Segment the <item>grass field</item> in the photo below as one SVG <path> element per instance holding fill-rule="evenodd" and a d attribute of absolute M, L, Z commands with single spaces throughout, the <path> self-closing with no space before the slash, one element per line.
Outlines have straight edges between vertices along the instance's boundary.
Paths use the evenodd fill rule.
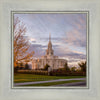
<path fill-rule="evenodd" d="M 78 78 L 83 78 L 86 76 L 52 76 L 40 75 L 26 74 L 14 74 L 14 83 L 20 83 L 29 82 L 42 81 L 52 80 L 59 79 L 65 79 Z M 57 81 L 57 83 L 58 83 L 58 82 Z M 49 84 L 49 83 L 48 82 L 48 84 Z"/>

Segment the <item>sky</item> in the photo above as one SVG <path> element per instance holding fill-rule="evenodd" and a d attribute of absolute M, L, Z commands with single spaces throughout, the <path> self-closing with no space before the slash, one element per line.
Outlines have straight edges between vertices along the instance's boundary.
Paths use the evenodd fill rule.
<path fill-rule="evenodd" d="M 49 34 L 51 34 L 51 40 L 54 52 L 54 55 L 59 56 L 59 58 L 66 59 L 68 60 L 68 64 L 70 67 L 74 66 L 78 66 L 78 63 L 81 61 L 85 61 L 86 59 L 86 20 L 87 16 L 86 13 L 73 13 L 75 14 L 69 13 L 70 14 L 66 13 L 62 14 L 58 13 L 38 13 L 34 13 L 32 14 L 14 14 L 14 17 L 18 17 L 20 21 L 24 23 L 27 29 L 25 37 L 29 39 L 29 41 L 31 44 L 30 50 L 28 51 L 35 51 L 35 53 L 33 56 L 33 58 L 38 58 L 46 54 L 46 51 L 49 39 Z"/>

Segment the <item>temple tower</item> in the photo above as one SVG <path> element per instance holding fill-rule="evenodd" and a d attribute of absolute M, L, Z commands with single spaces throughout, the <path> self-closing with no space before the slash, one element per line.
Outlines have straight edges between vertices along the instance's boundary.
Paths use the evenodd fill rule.
<path fill-rule="evenodd" d="M 49 40 L 48 47 L 46 51 L 46 55 L 50 55 L 49 56 L 53 55 L 53 52 L 51 40 L 51 34 L 49 34 Z"/>

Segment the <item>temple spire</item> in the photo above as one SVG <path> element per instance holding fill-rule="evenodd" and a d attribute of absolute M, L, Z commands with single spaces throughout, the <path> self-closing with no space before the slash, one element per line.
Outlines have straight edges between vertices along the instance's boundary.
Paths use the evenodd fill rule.
<path fill-rule="evenodd" d="M 46 55 L 53 55 L 52 45 L 51 40 L 51 34 L 49 34 L 49 37 L 48 48 L 46 51 Z"/>
<path fill-rule="evenodd" d="M 49 32 L 49 41 L 51 41 L 51 34 Z"/>

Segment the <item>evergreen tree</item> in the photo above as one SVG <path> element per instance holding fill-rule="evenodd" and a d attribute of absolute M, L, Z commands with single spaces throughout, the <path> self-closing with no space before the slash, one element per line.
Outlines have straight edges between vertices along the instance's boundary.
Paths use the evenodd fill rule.
<path fill-rule="evenodd" d="M 26 63 L 25 65 L 25 69 L 30 69 L 28 64 Z"/>
<path fill-rule="evenodd" d="M 71 70 L 72 72 L 76 72 L 76 67 L 72 67 Z"/>
<path fill-rule="evenodd" d="M 86 62 L 87 61 L 83 62 L 78 63 L 78 64 L 81 68 L 81 71 L 86 72 Z"/>
<path fill-rule="evenodd" d="M 44 67 L 44 70 L 48 70 L 48 67 L 50 67 L 47 63 Z"/>
<path fill-rule="evenodd" d="M 70 68 L 69 68 L 67 63 L 65 63 L 64 68 L 66 71 L 70 71 Z"/>

